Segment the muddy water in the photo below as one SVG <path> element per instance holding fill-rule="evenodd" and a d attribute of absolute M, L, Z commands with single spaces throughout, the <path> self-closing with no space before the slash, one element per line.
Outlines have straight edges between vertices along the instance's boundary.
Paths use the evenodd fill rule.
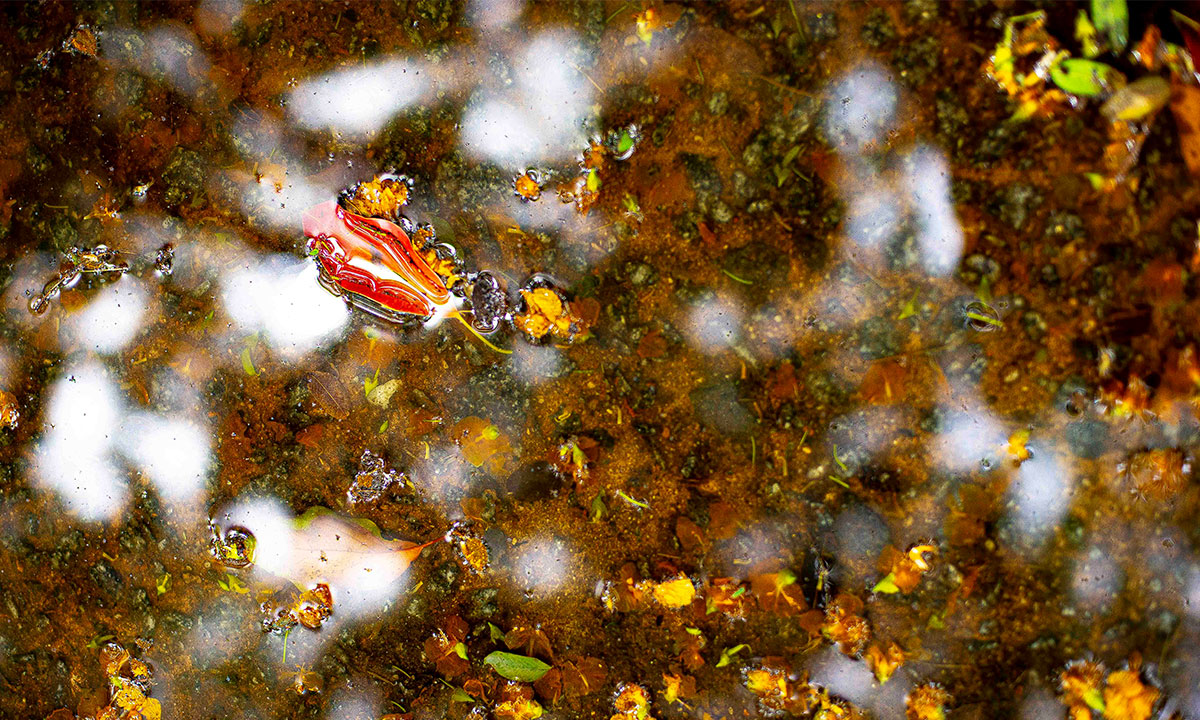
<path fill-rule="evenodd" d="M 1200 400 L 1200 194 L 1169 110 L 1154 118 L 1135 165 L 1118 184 L 1092 188 L 1109 136 L 1096 102 L 1012 123 L 1013 104 L 983 69 L 1008 17 L 1034 8 L 987 3 L 526 4 L 516 0 L 304 4 L 208 0 L 194 4 L 9 4 L 0 9 L 0 304 L 0 529 L 0 715 L 7 717 L 327 718 L 740 717 L 1065 717 L 1070 705 L 1115 718 L 1200 717 L 1200 571 L 1195 468 Z M 412 180 L 397 228 L 427 225 L 455 254 L 458 291 L 430 321 L 369 313 L 323 285 L 302 226 L 304 212 L 385 171 Z M 534 287 L 551 288 L 575 326 L 567 333 L 530 331 Z M 1160 8 L 1133 7 L 1131 38 L 1157 22 L 1169 42 L 1182 43 Z M 1072 50 L 1075 7 L 1052 5 L 1048 30 Z M 488 309 L 487 343 L 463 327 Z M 473 294 L 484 270 L 503 294 Z"/>

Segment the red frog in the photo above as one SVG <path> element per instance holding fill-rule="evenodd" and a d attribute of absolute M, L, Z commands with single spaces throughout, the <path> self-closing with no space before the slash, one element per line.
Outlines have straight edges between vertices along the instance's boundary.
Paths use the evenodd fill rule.
<path fill-rule="evenodd" d="M 309 253 L 317 259 L 322 285 L 335 295 L 344 296 L 350 303 L 384 319 L 398 322 L 414 317 L 424 320 L 451 304 L 451 295 L 443 281 L 414 247 L 410 239 L 401 227 L 386 219 L 364 217 L 345 210 L 334 199 L 311 208 L 304 213 L 303 222 Z"/>

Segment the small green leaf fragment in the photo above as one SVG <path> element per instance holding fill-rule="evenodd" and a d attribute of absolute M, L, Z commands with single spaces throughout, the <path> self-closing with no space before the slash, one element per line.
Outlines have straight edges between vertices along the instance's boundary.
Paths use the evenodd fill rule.
<path fill-rule="evenodd" d="M 1101 690 L 1098 688 L 1092 688 L 1083 694 L 1083 699 L 1090 708 L 1100 713 L 1105 713 L 1106 707 Z"/>
<path fill-rule="evenodd" d="M 242 350 L 240 357 L 242 366 L 245 373 L 249 376 L 255 376 L 259 374 L 253 363 L 251 355 L 250 348 L 248 346 Z"/>
<path fill-rule="evenodd" d="M 1087 11 L 1081 9 L 1077 16 L 1075 24 L 1075 39 L 1080 42 L 1083 49 L 1083 53 L 1086 58 L 1091 59 L 1097 57 L 1100 53 L 1100 48 L 1097 39 L 1097 32 L 1095 27 L 1090 20 Z"/>
<path fill-rule="evenodd" d="M 464 690 L 460 688 L 454 688 L 450 698 L 451 702 L 470 703 L 474 703 L 475 699 Z"/>
<path fill-rule="evenodd" d="M 621 490 L 617 490 L 616 495 L 627 502 L 637 507 L 644 509 L 649 509 L 650 505 L 645 502 L 637 500 Z"/>
<path fill-rule="evenodd" d="M 895 594 L 900 592 L 900 588 L 895 582 L 895 578 L 894 573 L 890 573 L 883 578 L 872 588 L 872 592 L 890 594 Z"/>
<path fill-rule="evenodd" d="M 110 634 L 108 635 L 98 635 L 94 637 L 87 643 L 86 647 L 93 650 L 98 649 L 101 645 L 116 637 Z"/>
<path fill-rule="evenodd" d="M 484 658 L 484 664 L 489 665 L 500 675 L 507 679 L 522 682 L 535 682 L 543 677 L 550 669 L 549 665 L 539 659 L 500 651 L 494 651 Z"/>
<path fill-rule="evenodd" d="M 599 190 L 601 183 L 598 172 L 594 169 L 589 169 L 586 182 L 586 187 L 588 191 L 595 192 Z"/>
<path fill-rule="evenodd" d="M 169 571 L 157 580 L 156 585 L 157 594 L 160 595 L 164 594 L 169 590 L 171 582 L 171 576 Z"/>
<path fill-rule="evenodd" d="M 916 315 L 917 313 L 916 302 L 919 294 L 919 290 L 915 291 L 903 307 L 901 313 L 897 316 L 897 320 L 903 320 Z"/>
<path fill-rule="evenodd" d="M 747 285 L 753 285 L 753 282 L 745 279 L 725 269 L 722 269 L 722 272 L 733 280 L 739 283 Z"/>
<path fill-rule="evenodd" d="M 460 641 L 456 643 L 453 649 L 456 655 L 458 655 L 462 660 L 467 660 L 467 649 L 464 643 Z"/>
<path fill-rule="evenodd" d="M 499 627 L 488 621 L 489 636 L 492 641 L 495 642 L 502 640 L 505 634 Z"/>
<path fill-rule="evenodd" d="M 691 627 L 685 627 L 685 631 L 689 634 L 695 636 L 699 636 L 703 633 L 699 628 Z"/>
<path fill-rule="evenodd" d="M 739 644 L 732 647 L 722 650 L 721 655 L 715 666 L 718 667 L 723 667 L 729 665 L 733 657 L 750 647 L 746 644 Z"/>
<path fill-rule="evenodd" d="M 1120 72 L 1108 65 L 1091 60 L 1072 58 L 1067 58 L 1051 67 L 1050 75 L 1054 83 L 1065 92 L 1084 97 L 1098 97 L 1123 85 L 1124 77 Z"/>
<path fill-rule="evenodd" d="M 1110 50 L 1116 54 L 1120 54 L 1125 48 L 1128 42 L 1128 9 L 1126 0 L 1091 0 L 1091 12 L 1095 28 L 1099 32 L 1105 34 Z"/>
<path fill-rule="evenodd" d="M 634 139 L 628 130 L 623 130 L 618 140 L 617 147 L 617 153 L 622 155 L 632 149 L 634 144 Z"/>
<path fill-rule="evenodd" d="M 500 432 L 497 426 L 493 424 L 490 424 L 482 430 L 481 434 L 483 438 L 490 441 L 499 438 Z"/>
<path fill-rule="evenodd" d="M 607 507 L 603 500 L 603 494 L 601 493 L 596 496 L 591 503 L 590 513 L 592 522 L 597 522 L 607 514 Z"/>

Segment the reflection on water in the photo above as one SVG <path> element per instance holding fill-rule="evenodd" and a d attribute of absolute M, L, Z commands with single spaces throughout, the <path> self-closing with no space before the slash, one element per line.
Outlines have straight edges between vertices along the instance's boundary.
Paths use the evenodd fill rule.
<path fill-rule="evenodd" d="M 1067 717 L 1200 717 L 1200 560 L 1195 556 L 1200 242 L 1193 137 L 1154 107 L 1125 127 L 1146 145 L 1127 159 L 1091 99 L 1051 107 L 1052 95 L 1002 91 L 1006 59 L 989 55 L 1014 8 L 933 3 L 653 5 L 496 1 L 301 6 L 207 0 L 194 4 L 7 7 L 0 73 L 12 86 L 0 114 L 0 407 L 0 716 L 101 718 L 104 706 L 164 717 L 474 718 L 599 717 Z M 431 319 L 367 314 L 326 289 L 361 289 L 382 265 L 370 242 L 344 271 L 372 276 L 319 282 L 301 217 L 360 182 L 355 214 L 390 218 L 444 286 Z M 1173 118 L 1189 108 L 1188 23 L 1133 5 L 1127 40 L 1140 54 L 1116 52 L 1100 17 L 1095 58 L 1134 78 L 1171 73 Z M 1055 6 L 1017 44 L 1073 47 L 1076 20 L 1099 3 Z M 386 171 L 413 179 L 402 202 L 367 182 Z M 1095 168 L 1099 156 L 1132 162 L 1119 184 Z M 110 641 L 131 653 L 119 669 L 101 663 Z"/>

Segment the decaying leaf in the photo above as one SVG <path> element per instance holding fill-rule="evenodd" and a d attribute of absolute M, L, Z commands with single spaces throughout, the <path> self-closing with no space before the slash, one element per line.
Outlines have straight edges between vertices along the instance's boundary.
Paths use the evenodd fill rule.
<path fill-rule="evenodd" d="M 654 598 L 659 604 L 671 609 L 678 609 L 689 605 L 695 597 L 695 587 L 690 579 L 685 576 L 680 576 L 670 580 L 655 584 L 652 591 Z"/>
<path fill-rule="evenodd" d="M 527 622 L 519 618 L 512 628 L 504 637 L 504 643 L 511 650 L 521 650 L 530 655 L 540 656 L 553 661 L 554 657 L 551 645 L 547 636 L 541 628 Z"/>
<path fill-rule="evenodd" d="M 349 518 L 322 507 L 315 506 L 293 521 L 290 536 L 282 541 L 285 545 L 270 542 L 266 548 L 260 534 L 256 533 L 258 539 L 255 562 L 257 568 L 288 580 L 302 590 L 323 583 L 338 592 L 352 593 L 370 580 L 369 587 L 385 587 L 400 579 L 423 549 L 433 542 L 420 545 L 405 541 L 384 539 L 378 527 L 368 520 Z"/>
<path fill-rule="evenodd" d="M 1131 669 L 1112 672 L 1108 675 L 1104 693 L 1105 717 L 1114 720 L 1148 720 L 1151 716 L 1153 707 L 1159 695 L 1159 690 L 1143 683 L 1139 672 Z"/>
<path fill-rule="evenodd" d="M 631 683 L 623 683 L 618 686 L 618 690 L 614 700 L 614 714 L 611 720 L 647 720 L 649 713 L 649 695 L 646 689 L 639 685 Z"/>
<path fill-rule="evenodd" d="M 696 694 L 696 685 L 695 678 L 689 675 L 676 673 L 663 673 L 663 680 L 664 687 L 663 698 L 668 704 L 678 702 L 682 699 L 690 697 Z"/>
<path fill-rule="evenodd" d="M 904 651 L 893 641 L 884 648 L 877 644 L 870 645 L 864 656 L 866 662 L 880 684 L 886 683 L 894 673 L 903 663 L 905 659 Z"/>
<path fill-rule="evenodd" d="M 1194 178 L 1200 178 L 1200 86 L 1175 81 L 1172 85 L 1170 107 L 1175 120 L 1180 144 L 1180 150 L 1190 175 Z"/>
<path fill-rule="evenodd" d="M 754 575 L 750 576 L 751 589 L 762 609 L 781 615 L 799 615 L 808 609 L 795 573 L 785 569 L 778 572 Z"/>
<path fill-rule="evenodd" d="M 351 405 L 351 394 L 335 372 L 314 371 L 309 374 L 309 386 L 313 400 L 319 411 L 336 420 L 343 420 L 348 417 Z"/>
<path fill-rule="evenodd" d="M 520 290 L 522 302 L 513 318 L 513 324 L 531 339 L 537 341 L 550 338 L 562 342 L 571 342 L 581 336 L 587 330 L 582 319 L 574 313 L 566 299 L 553 287 L 535 286 Z"/>
<path fill-rule="evenodd" d="M 533 690 L 530 686 L 514 682 L 506 682 L 500 686 L 492 712 L 496 720 L 534 720 L 543 714 L 543 709 L 533 698 Z"/>
<path fill-rule="evenodd" d="M 502 474 L 512 455 L 512 445 L 507 435 L 501 432 L 497 426 L 482 418 L 471 416 L 461 420 L 451 428 L 451 436 L 459 447 L 466 461 L 476 467 L 484 467 L 495 475 Z"/>
<path fill-rule="evenodd" d="M 917 686 L 908 695 L 905 700 L 906 720 L 945 720 L 945 706 L 950 700 L 949 693 L 937 685 L 931 683 Z"/>
<path fill-rule="evenodd" d="M 851 656 L 856 656 L 861 653 L 870 637 L 870 628 L 866 620 L 858 614 L 863 608 L 863 602 L 855 596 L 842 593 L 827 605 L 824 615 L 824 621 L 820 628 L 821 633 L 832 642 L 837 643 L 844 654 Z"/>
<path fill-rule="evenodd" d="M 424 642 L 425 657 L 434 663 L 437 671 L 447 678 L 453 678 L 463 673 L 470 667 L 464 642 L 469 629 L 466 623 L 455 614 L 445 619 L 431 637 Z"/>
<path fill-rule="evenodd" d="M 916 588 L 923 574 L 931 569 L 927 557 L 936 553 L 936 547 L 930 544 L 923 543 L 912 546 L 907 552 L 902 553 L 892 546 L 886 546 L 881 553 L 877 567 L 886 575 L 873 587 L 873 592 L 892 593 L 908 593 Z"/>
<path fill-rule="evenodd" d="M 401 208 L 407 204 L 411 190 L 411 181 L 403 176 L 383 174 L 370 181 L 359 183 L 341 193 L 339 200 L 341 206 L 356 215 L 386 219 L 394 222 L 398 221 Z"/>

